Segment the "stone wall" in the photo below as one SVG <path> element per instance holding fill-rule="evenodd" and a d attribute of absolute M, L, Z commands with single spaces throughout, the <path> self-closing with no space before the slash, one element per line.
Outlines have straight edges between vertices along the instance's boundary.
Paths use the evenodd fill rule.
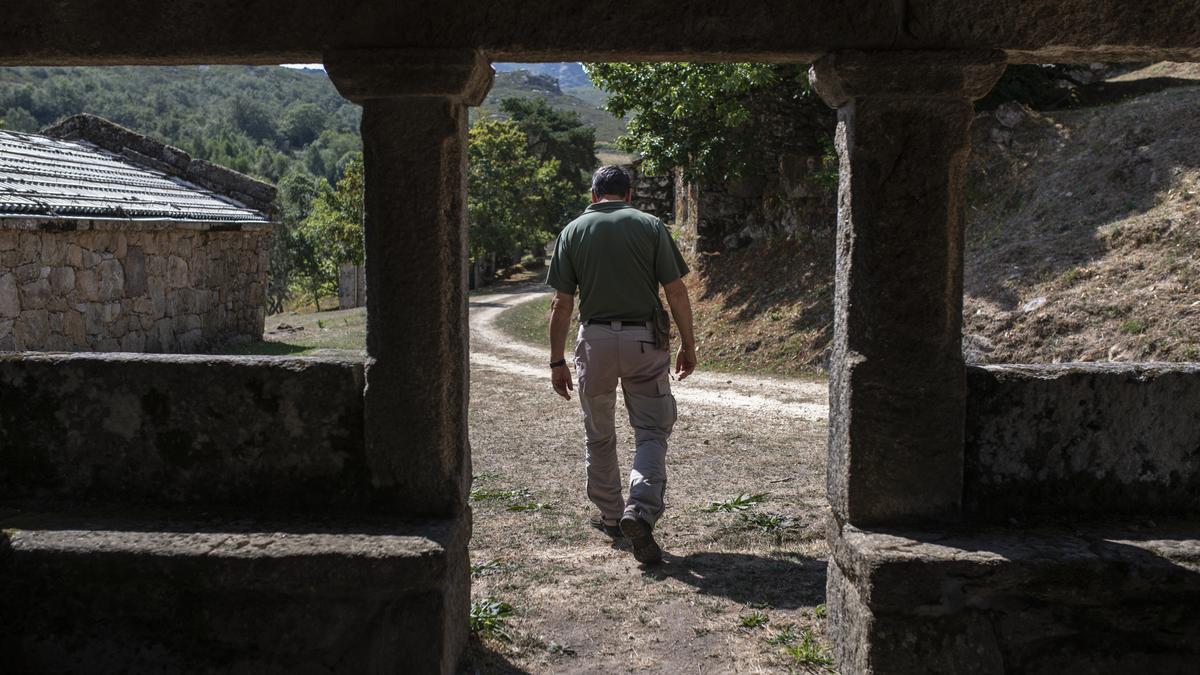
<path fill-rule="evenodd" d="M 653 175 L 643 174 L 640 170 L 640 163 L 635 163 L 625 168 L 631 173 L 633 190 L 633 205 L 638 209 L 656 216 L 666 223 L 674 222 L 675 218 L 674 212 L 676 200 L 675 191 L 675 178 L 673 174 L 661 175 Z"/>
<path fill-rule="evenodd" d="M 311 506 L 325 513 L 368 504 L 370 482 L 363 444 L 363 364 L 314 358 L 222 357 L 183 355 L 85 354 L 0 354 L 0 493 L 5 501 L 41 500 L 169 507 L 185 505 L 289 510 Z"/>
<path fill-rule="evenodd" d="M 836 221 L 836 158 L 831 147 L 836 115 L 817 96 L 804 96 L 785 100 L 773 97 L 752 97 L 744 101 L 749 119 L 742 128 L 731 132 L 730 145 L 745 154 L 730 157 L 723 162 L 721 177 L 702 180 L 686 180 L 679 171 L 675 177 L 675 224 L 683 231 L 685 243 L 697 253 L 711 253 L 744 247 L 755 241 L 793 239 L 831 244 Z M 777 72 L 780 78 L 803 78 L 790 68 Z M 781 82 L 780 86 L 797 88 L 798 82 Z"/>
<path fill-rule="evenodd" d="M 197 352 L 220 344 L 261 340 L 265 315 L 265 294 L 270 226 L 127 221 L 24 221 L 0 221 L 0 351 L 74 351 Z"/>
<path fill-rule="evenodd" d="M 964 509 L 974 517 L 1002 522 L 1039 516 L 1123 514 L 1180 514 L 1200 512 L 1200 366 L 1181 364 L 1089 364 L 969 367 L 964 478 Z"/>

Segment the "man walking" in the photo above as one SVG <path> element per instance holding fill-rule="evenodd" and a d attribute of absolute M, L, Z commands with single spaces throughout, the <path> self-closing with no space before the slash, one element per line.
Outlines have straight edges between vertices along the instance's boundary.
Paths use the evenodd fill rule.
<path fill-rule="evenodd" d="M 630 540 L 635 558 L 642 563 L 659 563 L 663 555 L 651 532 L 664 509 L 667 441 L 678 413 L 670 385 L 670 349 L 665 339 L 655 339 L 655 321 L 662 311 L 658 289 L 662 285 L 682 342 L 675 368 L 681 381 L 695 369 L 696 361 L 692 314 L 687 289 L 682 278 L 689 270 L 662 220 L 631 207 L 632 186 L 628 174 L 618 166 L 603 166 L 593 174 L 592 203 L 581 216 L 567 225 L 559 236 L 546 281 L 556 289 L 550 320 L 552 385 L 558 394 L 569 401 L 573 383 L 563 355 L 577 288 L 580 296 L 580 327 L 574 356 L 586 437 L 587 496 L 600 509 L 595 524 L 614 537 L 624 533 Z M 614 409 L 619 380 L 636 442 L 628 499 L 624 499 L 616 449 Z"/>

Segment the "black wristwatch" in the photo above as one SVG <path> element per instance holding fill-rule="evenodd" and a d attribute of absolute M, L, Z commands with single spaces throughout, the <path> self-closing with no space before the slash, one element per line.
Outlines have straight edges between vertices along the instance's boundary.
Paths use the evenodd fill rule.
<path fill-rule="evenodd" d="M 551 369 L 559 367 L 566 367 L 566 362 L 565 358 L 557 361 L 551 362 L 549 365 Z"/>

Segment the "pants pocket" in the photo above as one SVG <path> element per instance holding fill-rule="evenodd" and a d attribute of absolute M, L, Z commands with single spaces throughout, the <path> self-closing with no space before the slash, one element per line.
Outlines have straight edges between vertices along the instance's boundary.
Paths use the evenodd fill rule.
<path fill-rule="evenodd" d="M 677 406 L 674 396 L 670 394 L 651 395 L 626 393 L 625 397 L 631 425 L 637 431 L 666 434 L 670 434 L 677 419 Z"/>

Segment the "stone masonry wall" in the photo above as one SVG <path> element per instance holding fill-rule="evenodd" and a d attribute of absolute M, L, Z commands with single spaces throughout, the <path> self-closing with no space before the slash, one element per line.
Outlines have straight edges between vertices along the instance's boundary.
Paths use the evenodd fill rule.
<path fill-rule="evenodd" d="M 170 222 L 78 221 L 41 222 L 12 220 L 0 223 L 0 351 L 76 351 L 197 352 L 222 344 L 260 340 L 264 325 L 269 226 L 203 225 Z"/>
<path fill-rule="evenodd" d="M 640 170 L 640 163 L 635 163 L 627 167 L 632 177 L 633 195 L 633 205 L 638 209 L 656 216 L 666 223 L 672 223 L 675 219 L 674 209 L 676 200 L 675 191 L 675 179 L 673 174 L 661 175 L 653 175 L 643 174 Z"/>

